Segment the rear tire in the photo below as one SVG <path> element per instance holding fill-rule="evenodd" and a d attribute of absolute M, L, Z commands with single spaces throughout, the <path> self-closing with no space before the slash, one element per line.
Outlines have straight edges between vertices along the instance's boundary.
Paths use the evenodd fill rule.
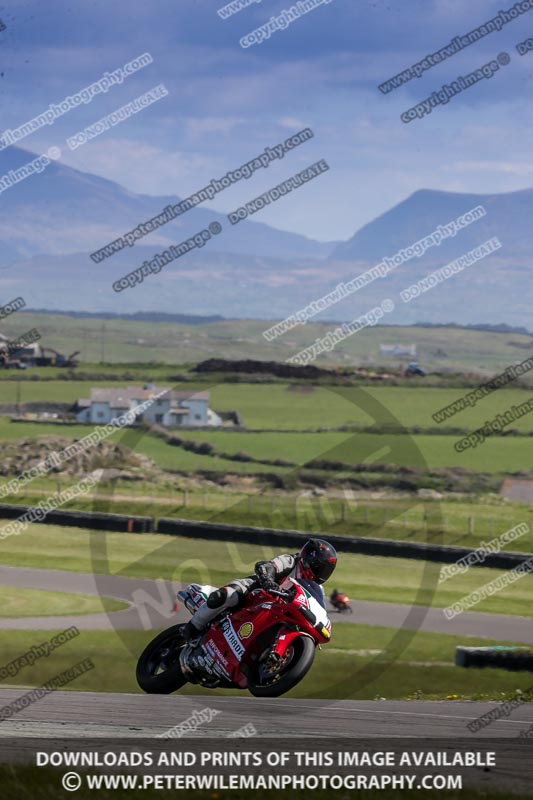
<path fill-rule="evenodd" d="M 138 684 L 146 693 L 161 694 L 169 694 L 180 688 L 187 683 L 187 679 L 183 676 L 179 662 L 179 653 L 186 643 L 181 636 L 182 625 L 175 625 L 156 636 L 146 647 L 139 657 L 136 669 L 136 677 Z"/>
<path fill-rule="evenodd" d="M 315 645 L 312 639 L 306 635 L 302 635 L 292 641 L 292 655 L 287 665 L 278 672 L 274 672 L 271 676 L 265 673 L 264 665 L 261 661 L 256 663 L 248 679 L 248 688 L 251 694 L 257 697 L 277 697 L 286 693 L 302 680 L 313 664 L 315 653 Z"/>

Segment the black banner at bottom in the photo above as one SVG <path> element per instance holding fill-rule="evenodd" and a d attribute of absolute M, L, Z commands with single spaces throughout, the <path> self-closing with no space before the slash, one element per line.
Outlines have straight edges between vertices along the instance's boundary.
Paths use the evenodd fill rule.
<path fill-rule="evenodd" d="M 526 739 L 467 739 L 371 738 L 300 738 L 296 736 L 215 738 L 174 734 L 155 738 L 106 739 L 14 738 L 0 740 L 0 784 L 2 798 L 87 798 L 159 797 L 238 798 L 278 796 L 285 797 L 382 797 L 386 798 L 430 796 L 504 798 L 512 794 L 520 798 L 533 797 L 533 777 L 532 742 Z"/>

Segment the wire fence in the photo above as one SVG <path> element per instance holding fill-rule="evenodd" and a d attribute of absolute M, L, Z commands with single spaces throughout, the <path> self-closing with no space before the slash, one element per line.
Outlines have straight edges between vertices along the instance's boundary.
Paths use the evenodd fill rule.
<path fill-rule="evenodd" d="M 231 524 L 258 525 L 276 528 L 342 533 L 354 536 L 377 536 L 410 540 L 442 539 L 442 543 L 467 545 L 483 538 L 497 536 L 519 523 L 530 523 L 530 532 L 515 549 L 533 550 L 533 507 L 468 500 L 462 502 L 414 497 L 410 499 L 385 497 L 371 499 L 358 497 L 350 489 L 333 496 L 310 491 L 293 493 L 254 491 L 242 492 L 229 487 L 206 489 L 185 487 L 175 481 L 163 483 L 117 480 L 99 484 L 94 493 L 65 504 L 65 508 L 105 510 L 154 516 L 174 516 L 194 520 L 211 520 Z M 75 483 L 80 477 L 59 475 L 34 480 L 24 492 L 4 498 L 2 502 L 17 504 L 36 504 L 42 499 Z"/>

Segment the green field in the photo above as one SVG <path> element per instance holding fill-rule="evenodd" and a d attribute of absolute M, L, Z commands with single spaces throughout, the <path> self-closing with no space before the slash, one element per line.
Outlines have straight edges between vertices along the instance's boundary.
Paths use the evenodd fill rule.
<path fill-rule="evenodd" d="M 513 472 L 531 469 L 533 445 L 530 437 L 491 437 L 482 444 L 458 454 L 454 448 L 459 436 L 416 435 L 356 433 L 240 433 L 209 431 L 189 431 L 178 434 L 184 438 L 210 442 L 221 452 L 232 454 L 244 451 L 257 459 L 282 459 L 302 465 L 313 459 L 323 459 L 342 462 L 349 465 L 369 463 L 382 463 L 423 468 L 461 467 L 482 472 Z M 154 460 L 161 464 L 156 449 L 152 449 Z M 146 444 L 138 444 L 144 450 Z"/>
<path fill-rule="evenodd" d="M 129 607 L 126 603 L 110 598 L 101 598 L 89 595 L 29 589 L 21 589 L 8 586 L 0 586 L 0 617 L 21 617 L 79 615 L 121 610 Z"/>
<path fill-rule="evenodd" d="M 440 435 L 350 432 L 296 433 L 254 433 L 211 431 L 186 431 L 181 428 L 177 434 L 183 438 L 212 443 L 220 453 L 232 455 L 243 452 L 258 460 L 270 460 L 281 459 L 301 466 L 313 459 L 324 459 L 352 465 L 363 464 L 390 464 L 427 469 L 457 467 L 488 473 L 510 473 L 532 469 L 532 440 L 525 436 L 509 437 L 493 436 L 478 446 L 459 453 L 453 447 L 460 437 Z M 142 433 L 135 445 L 135 451 L 151 457 L 161 469 L 173 471 L 208 470 L 239 473 L 284 472 L 287 468 L 260 463 L 229 460 L 216 454 L 202 455 L 174 446 L 147 433 Z M 91 426 L 33 423 L 16 423 L 0 416 L 0 442 L 54 435 L 69 438 L 81 438 L 90 432 Z M 122 442 L 123 433 L 117 432 L 111 439 Z"/>
<path fill-rule="evenodd" d="M 135 452 L 148 456 L 162 469 L 172 471 L 186 471 L 191 472 L 199 470 L 239 473 L 252 473 L 273 472 L 273 467 L 252 462 L 240 462 L 228 460 L 215 455 L 203 455 L 187 451 L 179 447 L 172 446 L 160 439 L 146 433 L 138 442 L 135 447 Z M 287 472 L 288 468 L 275 467 L 275 472 Z M 115 437 L 116 442 L 121 438 Z"/>
<path fill-rule="evenodd" d="M 529 397 L 529 393 L 519 388 L 505 388 L 488 395 L 473 408 L 462 411 L 442 425 L 436 425 L 431 415 L 466 394 L 469 390 L 426 387 L 373 387 L 365 386 L 361 388 L 319 387 L 305 391 L 283 384 L 226 384 L 214 385 L 211 389 L 213 408 L 220 410 L 238 409 L 242 416 L 246 427 L 254 429 L 300 429 L 327 428 L 352 424 L 372 425 L 396 421 L 406 427 L 436 428 L 440 430 L 445 425 L 473 430 L 513 405 L 523 402 Z M 527 431 L 533 430 L 533 413 L 523 417 L 509 427 Z"/>
<path fill-rule="evenodd" d="M 173 471 L 184 471 L 211 470 L 225 472 L 247 473 L 251 472 L 258 473 L 272 471 L 272 469 L 263 465 L 233 462 L 217 457 L 201 455 L 172 446 L 160 439 L 143 432 L 140 439 L 138 433 L 131 436 L 136 440 L 134 451 L 149 456 L 161 469 Z M 78 439 L 88 435 L 94 427 L 88 425 L 63 425 L 59 423 L 12 423 L 8 417 L 0 417 L 0 441 L 13 443 L 20 439 L 34 439 L 47 436 L 57 436 L 69 439 Z M 127 446 L 128 434 L 118 431 L 109 437 L 109 441 L 122 442 Z"/>
<path fill-rule="evenodd" d="M 256 474 L 276 472 L 285 476 L 292 468 L 258 463 L 280 459 L 301 467 L 314 458 L 345 463 L 348 476 L 352 466 L 368 463 L 415 467 L 425 471 L 452 467 L 491 475 L 532 470 L 530 436 L 493 436 L 482 444 L 459 453 L 453 447 L 464 434 L 529 397 L 529 392 L 515 388 L 502 389 L 485 398 L 475 407 L 459 413 L 447 422 L 448 429 L 433 422 L 432 414 L 464 394 L 465 390 L 421 386 L 401 387 L 330 388 L 273 383 L 267 384 L 205 383 L 211 394 L 210 407 L 220 411 L 238 410 L 249 432 L 228 429 L 196 430 L 179 429 L 178 434 L 184 438 L 211 443 L 217 450 L 211 455 L 198 454 L 175 446 L 144 432 L 136 445 L 137 451 L 151 457 L 161 469 L 178 472 L 212 471 L 217 473 Z M 93 383 L 78 381 L 42 381 L 20 380 L 20 402 L 41 401 L 71 402 L 88 394 Z M 79 438 L 90 432 L 90 426 L 53 424 L 15 423 L 0 417 L 0 442 L 49 435 Z M 1 402 L 15 402 L 17 386 L 14 381 L 1 381 Z M 533 414 L 528 414 L 509 427 L 524 434 L 533 433 Z M 358 431 L 336 431 L 332 429 L 350 425 L 360 427 Z M 249 454 L 251 461 L 226 458 L 241 453 Z M 390 432 L 393 425 L 409 428 L 406 433 Z M 345 476 L 331 472 L 326 476 L 337 481 Z M 180 383 L 176 388 L 192 390 L 192 384 Z M 93 385 L 113 385 L 110 381 L 96 381 Z M 457 431 L 450 434 L 449 426 L 455 426 Z M 116 433 L 116 440 L 125 434 Z"/>
<path fill-rule="evenodd" d="M 531 688 L 531 674 L 491 669 L 461 669 L 454 666 L 454 655 L 458 637 L 424 632 L 405 633 L 399 638 L 396 629 L 363 625 L 335 624 L 334 617 L 332 642 L 317 652 L 312 669 L 303 682 L 288 693 L 289 697 L 319 697 L 331 699 L 486 699 L 499 700 L 516 696 L 517 689 L 523 692 Z M 137 657 L 156 631 L 83 631 L 78 637 L 57 649 L 47 658 L 39 660 L 3 682 L 10 685 L 41 685 L 63 670 L 82 659 L 91 658 L 96 668 L 80 676 L 67 690 L 109 692 L 141 692 L 135 680 L 135 668 Z M 2 663 L 7 664 L 34 644 L 50 639 L 53 631 L 0 631 L 0 644 L 3 656 Z M 461 636 L 461 643 L 471 646 L 485 646 L 502 642 Z M 213 691 L 189 684 L 180 691 L 185 694 L 212 696 Z M 235 690 L 215 690 L 218 695 L 235 695 Z"/>
<path fill-rule="evenodd" d="M 282 361 L 312 342 L 332 327 L 330 323 L 308 323 L 269 343 L 261 334 L 273 323 L 268 321 L 236 320 L 197 325 L 77 318 L 59 314 L 41 314 L 21 312 L 2 322 L 2 332 L 11 339 L 35 327 L 41 333 L 43 345 L 67 354 L 80 349 L 83 362 L 156 362 L 184 364 L 212 357 L 268 359 Z M 498 333 L 457 328 L 430 328 L 379 326 L 362 330 L 339 345 L 331 353 L 318 358 L 317 365 L 340 364 L 344 366 L 374 364 L 398 366 L 400 359 L 380 356 L 379 345 L 383 343 L 416 344 L 418 361 L 434 370 L 449 370 L 466 369 L 499 370 L 527 356 L 532 342 L 532 336 L 515 333 Z"/>
<path fill-rule="evenodd" d="M 487 420 L 528 399 L 531 393 L 519 388 L 501 389 L 485 398 L 474 407 L 462 411 L 443 424 L 437 426 L 431 415 L 469 391 L 463 388 L 454 389 L 419 386 L 413 388 L 388 386 L 355 388 L 300 387 L 281 383 L 250 384 L 242 383 L 211 383 L 204 378 L 204 384 L 165 381 L 163 385 L 170 385 L 177 390 L 194 391 L 194 386 L 210 390 L 210 407 L 220 411 L 238 410 L 247 428 L 277 430 L 324 429 L 346 425 L 366 425 L 396 423 L 405 427 L 434 428 L 440 431 L 446 425 L 474 431 Z M 30 380 L 32 374 L 26 374 L 20 383 L 20 403 L 42 401 L 73 403 L 80 398 L 89 396 L 91 387 L 116 386 L 116 382 L 63 380 L 45 381 Z M 17 383 L 13 380 L 0 381 L 0 403 L 15 403 L 17 398 Z M 508 427 L 521 431 L 533 431 L 533 414 L 528 414 Z M 142 385 L 142 380 L 132 380 L 132 385 Z"/>

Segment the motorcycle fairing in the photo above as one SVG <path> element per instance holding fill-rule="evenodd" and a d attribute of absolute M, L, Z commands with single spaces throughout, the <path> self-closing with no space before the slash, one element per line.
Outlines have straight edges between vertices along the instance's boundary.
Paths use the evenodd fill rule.
<path fill-rule="evenodd" d="M 237 608 L 215 620 L 199 642 L 183 657 L 188 664 L 190 674 L 197 673 L 206 677 L 199 682 L 212 686 L 221 685 L 246 688 L 248 684 L 247 674 L 252 666 L 267 649 L 279 656 L 283 656 L 295 638 L 304 635 L 313 639 L 327 641 L 330 637 L 331 624 L 324 608 L 297 580 L 287 579 L 283 583 L 288 587 L 294 587 L 295 595 L 294 602 L 302 614 L 302 626 L 312 626 L 313 635 L 287 620 L 284 605 L 274 601 L 260 589 L 253 590 L 246 598 L 243 606 Z M 178 593 L 191 613 L 201 606 L 215 588 L 208 585 L 191 584 L 187 589 Z"/>

